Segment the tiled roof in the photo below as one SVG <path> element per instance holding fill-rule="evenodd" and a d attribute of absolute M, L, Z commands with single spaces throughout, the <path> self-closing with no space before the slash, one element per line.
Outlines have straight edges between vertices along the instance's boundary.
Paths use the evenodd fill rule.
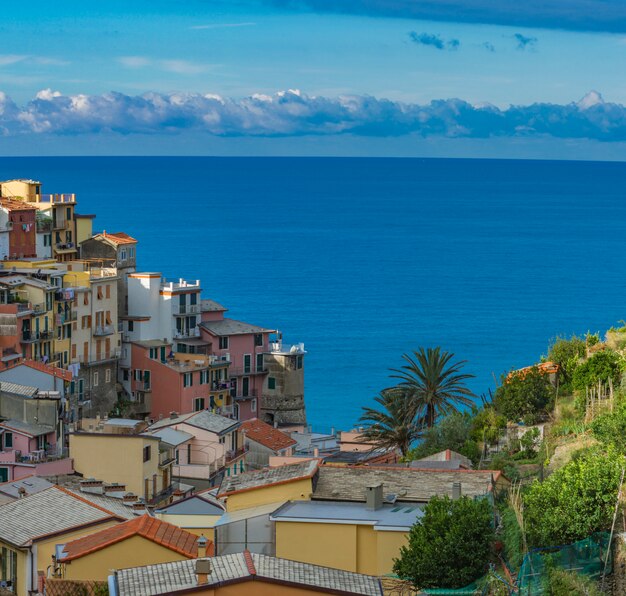
<path fill-rule="evenodd" d="M 201 493 L 197 493 L 176 501 L 158 510 L 157 513 L 162 514 L 202 515 L 221 516 L 224 512 L 224 504 L 205 491 Z"/>
<path fill-rule="evenodd" d="M 186 424 L 218 434 L 221 434 L 239 427 L 240 423 L 237 421 L 211 412 L 207 410 L 203 410 L 198 412 L 182 414 L 178 414 L 174 417 L 165 418 L 154 423 L 146 430 L 149 432 L 159 429 L 178 424 Z"/>
<path fill-rule="evenodd" d="M 64 545 L 61 557 L 62 561 L 69 561 L 82 557 L 134 536 L 139 536 L 190 558 L 196 558 L 198 551 L 197 544 L 198 536 L 176 526 L 147 515 L 144 515 L 135 519 L 107 528 L 95 533 L 74 540 Z M 213 554 L 213 543 L 209 541 L 207 545 L 209 555 Z"/>
<path fill-rule="evenodd" d="M 256 418 L 245 421 L 241 424 L 241 431 L 245 433 L 246 438 L 254 441 L 268 448 L 275 452 L 285 449 L 296 444 L 297 442 L 279 430 L 268 424 Z"/>
<path fill-rule="evenodd" d="M 45 479 L 34 475 L 30 475 L 16 480 L 5 482 L 0 484 L 0 493 L 16 499 L 20 496 L 19 491 L 21 487 L 26 491 L 26 495 L 32 495 L 52 487 L 54 485 Z"/>
<path fill-rule="evenodd" d="M 60 487 L 54 486 L 22 499 L 0 506 L 0 539 L 19 547 L 26 547 L 39 537 L 56 534 L 97 522 L 118 519 L 110 511 L 88 502 L 80 497 L 71 493 Z"/>
<path fill-rule="evenodd" d="M 217 496 L 222 497 L 241 492 L 257 488 L 262 488 L 308 478 L 312 478 L 318 468 L 319 462 L 316 460 L 307 460 L 307 461 L 271 468 L 264 470 L 244 473 L 237 476 L 224 478 Z"/>
<path fill-rule="evenodd" d="M 31 386 L 27 386 L 15 383 L 10 382 L 0 381 L 0 392 L 27 397 L 33 397 L 39 391 L 37 387 Z"/>
<path fill-rule="evenodd" d="M 20 211 L 35 210 L 36 208 L 32 205 L 24 201 L 15 198 L 9 197 L 0 198 L 0 206 L 7 209 L 9 211 Z"/>
<path fill-rule="evenodd" d="M 126 244 L 137 243 L 137 240 L 133 238 L 127 234 L 122 232 L 112 233 L 105 232 L 97 235 L 108 240 L 113 243 L 118 244 Z"/>
<path fill-rule="evenodd" d="M 452 495 L 453 483 L 460 482 L 462 495 L 477 496 L 487 494 L 492 490 L 494 482 L 501 475 L 500 471 L 446 470 L 387 467 L 355 467 L 326 465 L 321 466 L 312 499 L 321 500 L 352 501 L 365 501 L 365 490 L 367 486 L 382 483 L 384 495 L 395 495 L 398 501 L 415 502 L 427 502 L 433 495 Z"/>
<path fill-rule="evenodd" d="M 19 420 L 11 419 L 0 422 L 0 427 L 7 428 L 18 433 L 24 434 L 31 437 L 38 437 L 55 431 L 55 427 L 48 425 L 42 425 L 31 423 L 23 422 Z"/>
<path fill-rule="evenodd" d="M 242 334 L 259 333 L 267 332 L 271 334 L 272 330 L 267 329 L 244 322 L 227 318 L 216 321 L 205 321 L 199 325 L 214 335 L 221 336 L 226 336 Z"/>
<path fill-rule="evenodd" d="M 223 585 L 252 580 L 305 588 L 317 593 L 374 596 L 383 596 L 380 580 L 376 577 L 258 554 L 245 551 L 243 553 L 231 554 L 210 558 L 211 571 L 205 584 L 207 588 Z M 170 594 L 199 587 L 195 570 L 195 559 L 133 568 L 116 571 L 115 574 L 120 596 L 154 596 L 162 594 Z"/>
<path fill-rule="evenodd" d="M 116 517 L 129 520 L 134 519 L 144 512 L 135 510 L 131 506 L 124 504 L 123 500 L 119 498 L 93 493 L 82 492 L 77 489 L 66 488 L 69 492 L 95 505 L 111 511 Z"/>
<path fill-rule="evenodd" d="M 201 299 L 201 310 L 204 312 L 224 312 L 228 310 L 228 309 L 219 303 L 213 300 L 209 299 Z"/>
<path fill-rule="evenodd" d="M 68 382 L 72 381 L 72 373 L 64 369 L 54 366 L 48 365 L 38 361 L 32 360 L 25 360 L 20 364 L 27 366 L 31 368 L 54 376 Z"/>

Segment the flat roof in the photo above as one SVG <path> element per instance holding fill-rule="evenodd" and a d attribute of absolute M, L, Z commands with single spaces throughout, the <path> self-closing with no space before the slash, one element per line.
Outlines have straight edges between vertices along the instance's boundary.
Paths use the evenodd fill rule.
<path fill-rule="evenodd" d="M 367 510 L 365 503 L 318 501 L 290 501 L 270 516 L 271 521 L 290 522 L 317 523 L 350 524 L 373 526 L 375 530 L 386 531 L 408 531 L 424 514 L 421 506 L 416 504 L 383 504 L 379 509 Z"/>

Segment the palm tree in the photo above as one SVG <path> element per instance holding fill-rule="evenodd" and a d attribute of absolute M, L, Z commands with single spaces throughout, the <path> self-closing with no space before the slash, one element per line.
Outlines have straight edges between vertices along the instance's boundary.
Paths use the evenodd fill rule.
<path fill-rule="evenodd" d="M 455 355 L 445 351 L 441 351 L 440 347 L 425 349 L 420 347 L 412 356 L 405 354 L 401 357 L 408 363 L 398 369 L 391 369 L 395 374 L 390 376 L 401 381 L 397 388 L 403 389 L 413 401 L 417 416 L 423 417 L 426 427 L 431 428 L 439 417 L 459 410 L 459 406 L 470 406 L 474 403 L 472 399 L 476 397 L 465 385 L 465 381 L 474 377 L 474 375 L 459 372 L 467 361 L 451 362 Z"/>
<path fill-rule="evenodd" d="M 421 436 L 423 421 L 417 415 L 414 400 L 404 390 L 397 388 L 382 390 L 374 400 L 381 406 L 380 410 L 367 407 L 363 408 L 364 412 L 359 421 L 367 425 L 361 433 L 361 441 L 373 443 L 377 448 L 399 449 L 402 456 L 406 456 L 414 442 Z"/>

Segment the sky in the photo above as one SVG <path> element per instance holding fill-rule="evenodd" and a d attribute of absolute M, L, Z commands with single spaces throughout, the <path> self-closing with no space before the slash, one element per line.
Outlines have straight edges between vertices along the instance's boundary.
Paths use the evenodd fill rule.
<path fill-rule="evenodd" d="M 524 3 L 511 0 L 297 0 L 128 0 L 44 2 L 33 0 L 5 7 L 0 32 L 0 154 L 183 154 L 422 155 L 534 157 L 574 159 L 623 159 L 626 155 L 626 3 L 616 0 L 529 0 Z"/>

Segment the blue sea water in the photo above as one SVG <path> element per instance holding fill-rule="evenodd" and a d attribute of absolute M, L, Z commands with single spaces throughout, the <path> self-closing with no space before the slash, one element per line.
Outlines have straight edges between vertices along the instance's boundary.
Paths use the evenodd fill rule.
<path fill-rule="evenodd" d="M 470 387 L 478 394 L 487 392 L 504 371 L 535 362 L 556 335 L 605 330 L 626 315 L 626 163 L 424 159 L 126 157 L 67 157 L 59 158 L 0 158 L 0 179 L 24 177 L 42 180 L 45 192 L 76 192 L 81 213 L 96 213 L 95 229 L 127 232 L 139 239 L 139 267 L 175 278 L 202 279 L 204 294 L 230 307 L 229 316 L 284 331 L 287 341 L 304 341 L 306 349 L 306 398 L 308 418 L 316 429 L 350 428 L 378 391 L 390 384 L 388 369 L 402 365 L 401 355 L 418 347 L 439 345 L 467 361 L 466 370 L 476 376 Z"/>

